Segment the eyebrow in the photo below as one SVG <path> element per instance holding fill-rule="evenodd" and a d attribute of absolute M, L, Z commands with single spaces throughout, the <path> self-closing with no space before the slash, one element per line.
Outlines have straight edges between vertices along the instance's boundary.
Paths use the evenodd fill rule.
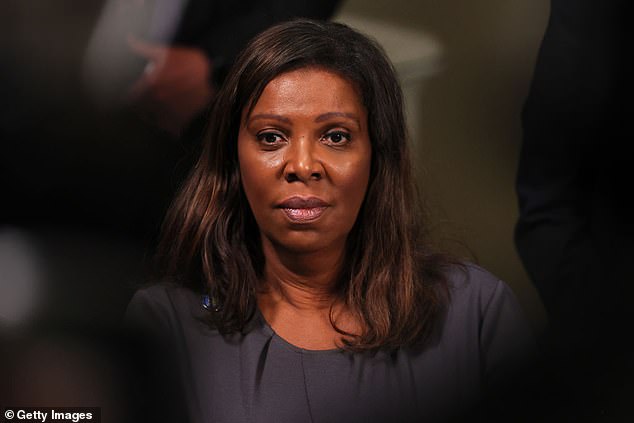
<path fill-rule="evenodd" d="M 287 118 L 283 116 L 274 114 L 256 114 L 258 115 L 254 115 L 250 116 L 247 122 L 248 123 L 255 120 L 262 119 L 271 119 L 278 120 L 285 123 L 289 124 L 291 123 L 290 119 Z"/>
<path fill-rule="evenodd" d="M 315 122 L 322 122 L 331 119 L 331 118 L 342 117 L 352 120 L 360 127 L 360 120 L 355 114 L 342 112 L 328 112 L 330 113 L 325 113 L 320 115 L 315 118 Z"/>
<path fill-rule="evenodd" d="M 355 114 L 343 112 L 329 112 L 320 115 L 316 117 L 314 121 L 317 123 L 321 122 L 326 121 L 333 118 L 343 117 L 351 120 L 355 122 L 359 128 L 361 127 L 360 120 Z M 253 121 L 261 119 L 271 119 L 280 121 L 288 124 L 292 123 L 290 119 L 282 115 L 261 113 L 249 117 L 247 124 Z"/>

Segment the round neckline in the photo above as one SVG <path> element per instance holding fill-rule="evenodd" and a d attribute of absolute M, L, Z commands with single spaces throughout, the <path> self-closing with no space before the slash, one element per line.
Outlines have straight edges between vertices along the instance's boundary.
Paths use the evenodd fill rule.
<path fill-rule="evenodd" d="M 341 353 L 345 351 L 338 348 L 320 350 L 308 349 L 297 346 L 291 343 L 278 334 L 270 325 L 266 320 L 258 306 L 256 308 L 256 317 L 260 322 L 265 332 L 270 336 L 278 340 L 285 346 L 289 349 L 293 351 L 298 353 L 316 355 L 326 354 Z"/>

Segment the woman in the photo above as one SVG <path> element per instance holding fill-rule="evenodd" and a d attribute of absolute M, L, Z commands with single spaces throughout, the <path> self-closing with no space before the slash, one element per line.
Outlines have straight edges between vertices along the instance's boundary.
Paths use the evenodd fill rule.
<path fill-rule="evenodd" d="M 202 155 L 168 215 L 159 254 L 170 282 L 139 290 L 129 307 L 128 316 L 172 337 L 169 341 L 180 348 L 191 416 L 194 421 L 392 421 L 441 419 L 473 401 L 483 386 L 511 368 L 520 351 L 532 345 L 527 325 L 509 288 L 482 269 L 458 263 L 429 249 L 415 204 L 401 94 L 392 66 L 376 44 L 342 24 L 299 20 L 275 26 L 256 37 L 238 59 L 214 104 Z"/>

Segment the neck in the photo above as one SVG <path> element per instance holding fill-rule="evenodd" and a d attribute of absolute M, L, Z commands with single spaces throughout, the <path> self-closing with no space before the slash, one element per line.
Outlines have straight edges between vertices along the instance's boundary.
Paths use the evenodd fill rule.
<path fill-rule="evenodd" d="M 340 347 L 343 337 L 338 330 L 342 330 L 348 333 L 361 334 L 361 324 L 349 311 L 339 297 L 337 284 L 343 261 L 345 248 L 328 248 L 327 250 L 301 254 L 280 249 L 267 242 L 263 242 L 263 250 L 265 261 L 263 284 L 262 289 L 258 295 L 258 305 L 264 318 L 275 332 L 288 342 L 301 348 L 320 350 Z"/>
<path fill-rule="evenodd" d="M 263 249 L 265 264 L 263 282 L 263 289 L 260 295 L 260 300 L 266 302 L 269 307 L 279 305 L 291 306 L 299 311 L 322 311 L 330 308 L 337 297 L 337 285 L 339 273 L 343 262 L 344 248 L 334 249 L 304 253 L 291 252 L 276 247 L 268 241 L 263 241 Z"/>

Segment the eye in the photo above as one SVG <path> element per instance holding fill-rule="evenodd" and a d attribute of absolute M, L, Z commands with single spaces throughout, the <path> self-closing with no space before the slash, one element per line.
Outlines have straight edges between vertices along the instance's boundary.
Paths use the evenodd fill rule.
<path fill-rule="evenodd" d="M 257 135 L 257 140 L 263 144 L 267 146 L 274 146 L 283 142 L 285 140 L 281 134 L 274 132 L 262 132 Z"/>
<path fill-rule="evenodd" d="M 343 145 L 349 142 L 351 138 L 349 133 L 342 131 L 338 130 L 336 131 L 332 131 L 325 134 L 322 138 L 322 140 L 325 140 L 327 144 L 334 145 Z"/>

